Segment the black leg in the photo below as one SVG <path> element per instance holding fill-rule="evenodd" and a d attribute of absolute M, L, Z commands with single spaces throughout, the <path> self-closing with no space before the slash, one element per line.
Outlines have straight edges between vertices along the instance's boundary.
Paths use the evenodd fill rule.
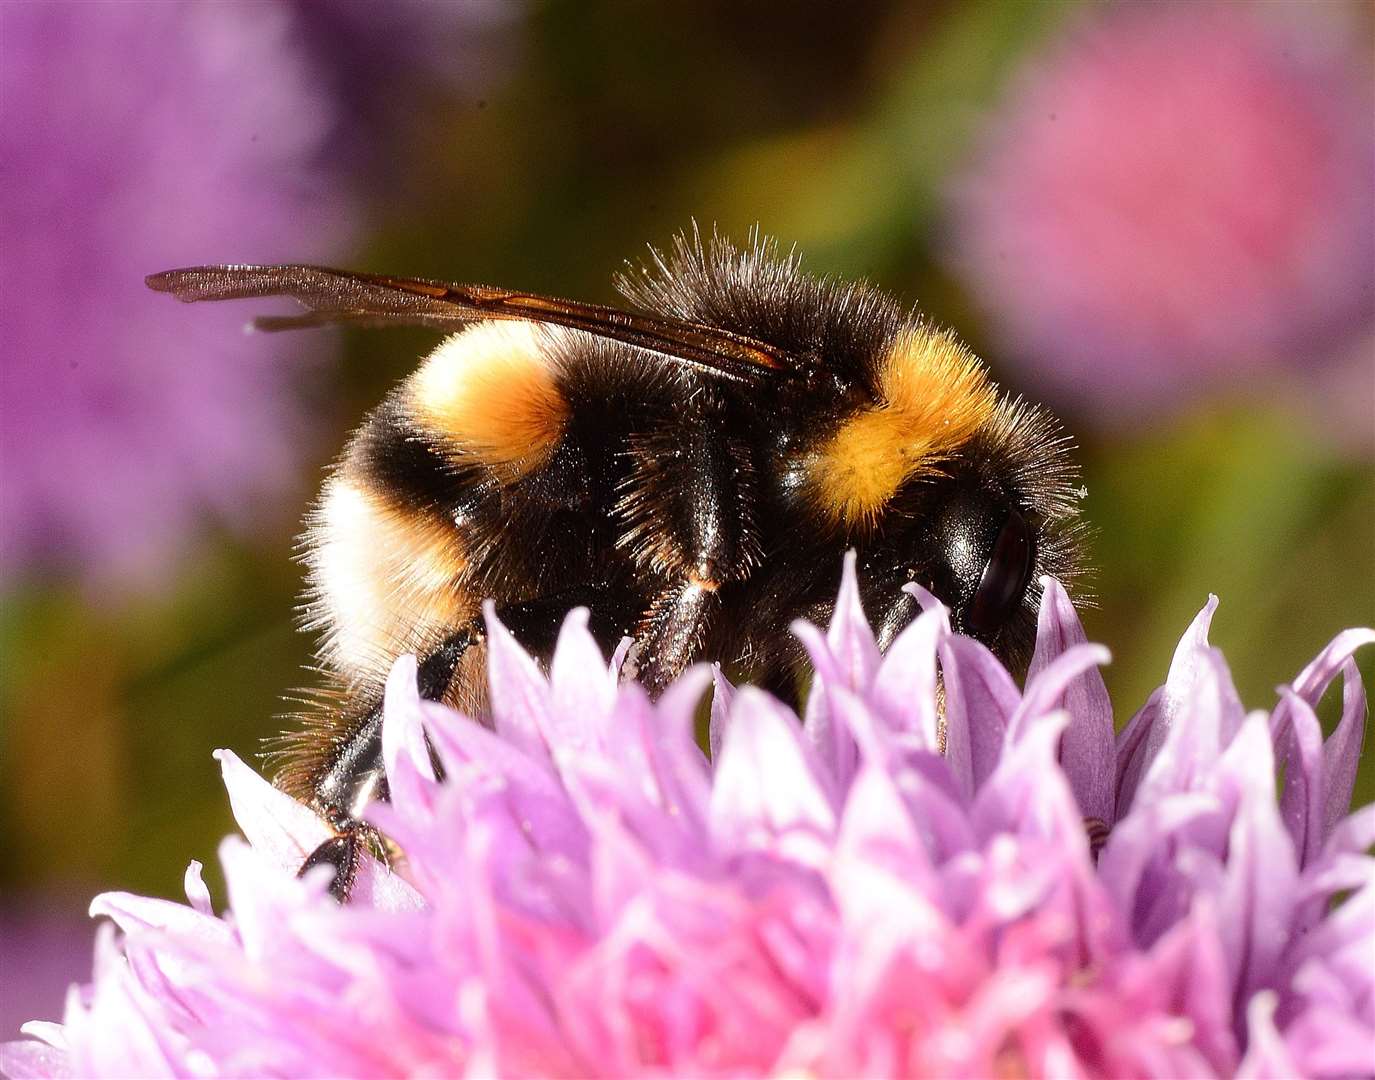
<path fill-rule="evenodd" d="M 715 584 L 687 580 L 670 586 L 657 598 L 642 623 L 637 642 L 635 677 L 652 694 L 658 694 L 690 664 L 700 646 L 711 617 L 720 606 Z"/>
<path fill-rule="evenodd" d="M 735 429 L 729 409 L 706 391 L 692 400 L 682 413 L 663 420 L 659 428 L 631 446 L 631 470 L 618 507 L 624 523 L 617 545 L 628 550 L 646 578 L 658 581 L 658 588 L 637 632 L 636 678 L 652 693 L 660 692 L 698 656 L 721 607 L 719 590 L 743 582 L 762 557 L 754 511 L 757 500 L 756 448 Z"/>
<path fill-rule="evenodd" d="M 360 835 L 362 829 L 357 823 L 353 823 L 338 834 L 323 842 L 307 858 L 296 875 L 300 878 L 317 866 L 326 865 L 333 867 L 335 872 L 329 887 L 330 894 L 339 902 L 346 900 L 352 887 L 361 853 L 362 839 Z"/>
<path fill-rule="evenodd" d="M 299 873 L 319 865 L 331 865 L 337 870 L 329 891 L 340 901 L 347 899 L 364 850 L 383 848 L 380 835 L 360 819 L 369 803 L 390 798 L 381 751 L 383 703 L 378 699 L 353 727 L 353 732 L 315 785 L 314 807 L 337 831 L 309 855 Z M 584 604 L 592 609 L 591 630 L 604 645 L 615 642 L 628 627 L 619 627 L 616 616 L 635 607 L 614 589 L 582 586 L 558 594 L 500 608 L 497 614 L 527 650 L 546 655 L 552 650 L 566 613 L 570 608 Z M 437 701 L 445 696 L 461 659 L 468 649 L 484 640 L 485 630 L 476 620 L 453 633 L 420 660 L 417 681 L 421 698 Z"/>

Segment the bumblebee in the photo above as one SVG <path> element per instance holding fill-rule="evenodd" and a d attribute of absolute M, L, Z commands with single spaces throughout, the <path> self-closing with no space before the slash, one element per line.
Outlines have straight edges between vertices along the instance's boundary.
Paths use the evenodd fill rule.
<path fill-rule="evenodd" d="M 278 784 L 316 808 L 337 833 L 306 861 L 335 866 L 334 893 L 346 896 L 363 847 L 376 839 L 360 821 L 367 802 L 388 797 L 381 754 L 382 686 L 396 656 L 417 654 L 421 694 L 477 717 L 485 713 L 485 648 L 480 606 L 485 597 L 527 650 L 548 657 L 564 614 L 578 604 L 589 609 L 591 630 L 606 649 L 630 634 L 636 678 L 653 694 L 699 659 L 717 660 L 795 704 L 806 659 L 787 628 L 795 618 L 825 621 L 836 593 L 844 551 L 857 551 L 862 598 L 883 647 L 919 612 L 903 585 L 917 581 L 949 606 L 954 628 L 981 640 L 1011 665 L 1024 662 L 1034 637 L 1041 574 L 1072 580 L 1077 568 L 1079 490 L 1066 436 L 1042 408 L 1004 395 L 965 346 L 868 284 L 815 278 L 757 232 L 743 250 L 715 235 L 705 244 L 695 228 L 615 280 L 631 311 L 491 287 L 346 272 L 304 265 L 197 267 L 152 275 L 147 285 L 187 302 L 286 295 L 304 305 L 304 313 L 256 319 L 259 329 L 409 323 L 452 332 L 363 422 L 327 479 L 305 531 L 306 625 L 321 635 L 319 661 L 329 684 L 283 752 Z"/>

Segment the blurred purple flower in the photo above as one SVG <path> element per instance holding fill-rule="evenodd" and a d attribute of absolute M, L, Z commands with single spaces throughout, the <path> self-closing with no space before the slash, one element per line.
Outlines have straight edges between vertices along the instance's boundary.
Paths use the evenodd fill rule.
<path fill-rule="evenodd" d="M 424 113 L 438 93 L 477 89 L 491 83 L 509 63 L 508 52 L 518 43 L 506 30 L 525 10 L 520 0 L 392 0 L 384 5 L 371 0 L 293 0 L 300 41 L 316 58 L 345 114 L 335 142 L 361 137 L 384 138 L 392 127 Z M 356 146 L 339 146 L 343 150 L 359 150 Z"/>
<path fill-rule="evenodd" d="M 1159 409 L 1244 372 L 1252 375 L 1275 365 L 1308 374 L 1375 319 L 1375 139 L 1370 72 L 1353 50 L 1309 11 L 1288 22 L 1260 4 L 1123 4 L 1099 9 L 1017 78 L 985 134 L 977 159 L 953 186 L 952 257 L 989 313 L 1006 354 L 1063 401 L 1114 419 Z"/>
<path fill-rule="evenodd" d="M 6 895 L 0 909 L 0 989 L 0 1039 L 15 1038 L 24 1022 L 37 1015 L 52 1015 L 60 1011 L 68 984 L 89 972 L 93 928 L 84 910 L 84 902 L 73 895 L 60 894 Z"/>
<path fill-rule="evenodd" d="M 337 257 L 349 212 L 316 156 L 332 126 L 332 107 L 292 42 L 292 11 L 275 5 L 210 2 L 49 3 L 0 4 L 0 83 L 5 122 L 0 128 L 0 173 L 6 198 L 0 267 L 0 570 L 9 578 L 39 564 L 77 570 L 90 580 L 145 573 L 183 550 L 189 535 L 207 513 L 241 530 L 264 519 L 261 496 L 284 492 L 301 448 L 304 414 L 287 390 L 311 344 L 304 339 L 243 338 L 243 311 L 180 309 L 143 288 L 145 273 L 193 262 Z"/>
<path fill-rule="evenodd" d="M 1346 631 L 1296 678 L 1271 714 L 1243 712 L 1220 654 L 1206 640 L 1212 600 L 1182 640 L 1166 681 L 1117 740 L 1099 672 L 1107 651 L 1087 643 L 1063 589 L 1046 578 L 1036 658 L 1024 693 L 985 647 L 950 632 L 945 610 L 933 604 L 881 656 L 861 610 L 851 561 L 829 631 L 797 626 L 817 673 L 803 723 L 766 693 L 716 682 L 712 766 L 692 740 L 695 705 L 712 676 L 696 668 L 654 704 L 605 665 L 579 611 L 568 617 L 547 679 L 488 610 L 492 730 L 417 697 L 414 658 L 399 660 L 388 683 L 383 748 L 393 798 L 373 818 L 407 853 L 397 874 L 370 862 L 351 905 L 333 905 L 321 877 L 292 877 L 327 827 L 226 752 L 219 754 L 234 811 L 252 846 L 232 837 L 221 846 L 231 912 L 217 918 L 195 862 L 187 873 L 188 906 L 119 893 L 98 897 L 91 910 L 115 921 L 99 938 L 93 985 L 71 992 L 63 1024 L 30 1024 L 33 1041 L 8 1045 L 3 1065 L 11 1077 L 82 1075 L 544 1075 L 1337 1076 L 1369 1073 L 1375 1025 L 1374 805 L 1347 815 L 1366 704 L 1351 653 L 1375 632 Z M 1324 743 L 1312 706 L 1340 673 L 1344 681 L 1342 721 Z M 426 732 L 448 775 L 434 781 Z M 944 675 L 945 711 L 937 709 L 937 663 Z M 1098 856 L 1088 840 L 1111 830 Z"/>

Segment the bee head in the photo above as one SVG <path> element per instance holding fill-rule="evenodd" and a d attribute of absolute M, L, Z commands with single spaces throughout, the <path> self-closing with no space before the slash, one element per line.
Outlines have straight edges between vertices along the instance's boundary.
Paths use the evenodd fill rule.
<path fill-rule="evenodd" d="M 953 628 L 991 645 L 997 642 L 1009 622 L 1023 612 L 1037 564 L 1038 531 L 1036 515 L 1000 490 L 958 477 L 949 498 L 939 507 L 932 521 L 928 542 L 932 555 L 927 568 L 935 592 L 950 607 Z"/>
<path fill-rule="evenodd" d="M 879 640 L 887 642 L 918 613 L 916 603 L 893 604 L 892 598 L 909 580 L 925 587 L 949 608 L 953 630 L 980 640 L 1014 668 L 1027 662 L 1035 635 L 1041 574 L 1071 580 L 1077 572 L 1080 543 L 1076 491 L 1059 455 L 1004 457 L 999 446 L 986 443 L 945 464 L 939 476 L 915 479 L 904 486 L 887 508 L 859 558 L 863 577 L 868 576 L 868 608 L 879 613 Z"/>

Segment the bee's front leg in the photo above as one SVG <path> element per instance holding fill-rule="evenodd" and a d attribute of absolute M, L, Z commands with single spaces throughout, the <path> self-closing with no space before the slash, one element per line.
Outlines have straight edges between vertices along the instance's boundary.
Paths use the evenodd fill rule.
<path fill-rule="evenodd" d="M 389 789 L 382 758 L 383 703 L 380 699 L 369 709 L 315 785 L 313 806 L 337 832 L 311 852 L 298 872 L 299 877 L 316 866 L 327 865 L 335 869 L 329 892 L 338 900 L 344 901 L 351 891 L 361 857 L 366 849 L 381 851 L 385 848 L 379 833 L 361 819 L 369 803 L 389 800 Z M 420 661 L 417 677 L 419 695 L 426 700 L 441 700 L 465 651 L 482 640 L 483 631 L 479 623 L 472 623 L 451 635 Z M 438 774 L 443 774 L 438 760 L 433 761 Z"/>
<path fill-rule="evenodd" d="M 314 783 L 313 807 L 336 831 L 305 859 L 300 874 L 322 864 L 336 868 L 329 892 L 339 901 L 348 899 L 364 851 L 385 852 L 383 837 L 362 819 L 370 803 L 389 800 L 389 788 L 382 756 L 383 702 L 379 697 L 351 728 L 352 733 L 341 745 L 329 765 Z M 591 609 L 591 630 L 604 645 L 615 641 L 626 631 L 625 612 L 634 609 L 621 589 L 594 585 L 580 585 L 545 596 L 497 608 L 497 616 L 525 648 L 538 656 L 551 653 L 568 609 L 581 605 Z M 450 635 L 420 659 L 417 676 L 420 698 L 436 702 L 445 698 L 466 651 L 485 640 L 485 628 L 476 619 Z M 432 754 L 436 775 L 443 777 L 442 765 Z"/>

